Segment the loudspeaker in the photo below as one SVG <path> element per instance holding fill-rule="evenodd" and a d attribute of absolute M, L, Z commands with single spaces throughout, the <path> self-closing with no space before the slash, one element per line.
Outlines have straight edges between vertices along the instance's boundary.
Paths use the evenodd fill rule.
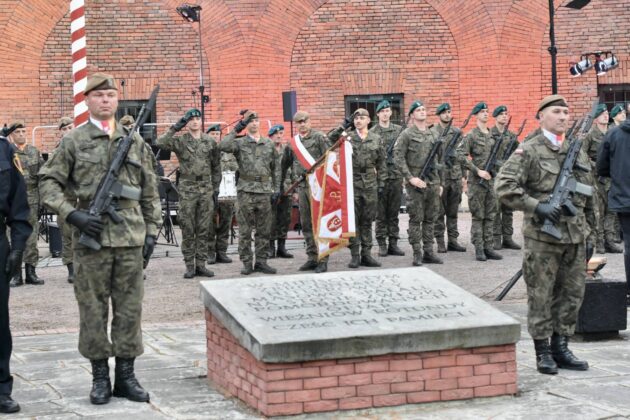
<path fill-rule="evenodd" d="M 585 292 L 583 302 L 579 312 L 575 332 L 582 334 L 593 333 L 616 332 L 627 329 L 626 289 L 626 282 L 618 280 L 604 279 L 602 280 L 587 280 L 585 286 Z"/>
<path fill-rule="evenodd" d="M 285 122 L 292 122 L 293 116 L 297 111 L 297 104 L 296 91 L 288 91 L 282 93 L 283 103 L 283 117 Z"/>
<path fill-rule="evenodd" d="M 63 247 L 62 240 L 62 234 L 60 229 L 56 222 L 49 222 L 47 226 L 48 228 L 49 246 L 49 250 L 51 254 L 54 258 L 61 256 L 62 251 Z"/>

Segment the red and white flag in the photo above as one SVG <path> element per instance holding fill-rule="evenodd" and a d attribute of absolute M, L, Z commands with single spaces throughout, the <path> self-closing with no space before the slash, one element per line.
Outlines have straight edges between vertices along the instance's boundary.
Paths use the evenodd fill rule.
<path fill-rule="evenodd" d="M 299 134 L 290 139 L 290 145 L 293 152 L 305 170 L 309 171 L 316 161 L 315 160 L 310 153 L 302 143 L 301 138 Z"/>

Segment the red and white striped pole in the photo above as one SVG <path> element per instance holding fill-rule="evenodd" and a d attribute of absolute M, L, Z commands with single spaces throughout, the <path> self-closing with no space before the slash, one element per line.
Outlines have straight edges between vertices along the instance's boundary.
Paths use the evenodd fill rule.
<path fill-rule="evenodd" d="M 87 69 L 85 19 L 84 0 L 71 0 L 70 4 L 71 20 L 72 63 L 74 106 L 74 125 L 77 127 L 87 122 L 89 116 L 87 106 L 84 101 L 84 92 L 87 82 Z"/>

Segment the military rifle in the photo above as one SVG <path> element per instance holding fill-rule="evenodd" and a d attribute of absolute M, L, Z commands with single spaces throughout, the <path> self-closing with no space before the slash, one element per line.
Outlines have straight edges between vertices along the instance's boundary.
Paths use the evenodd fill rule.
<path fill-rule="evenodd" d="M 89 206 L 88 212 L 91 216 L 95 216 L 101 218 L 105 214 L 109 216 L 114 223 L 120 223 L 125 220 L 117 213 L 116 206 L 118 199 L 140 200 L 142 191 L 140 189 L 124 185 L 118 181 L 118 177 L 123 165 L 128 164 L 138 168 L 142 167 L 140 162 L 133 161 L 128 158 L 128 154 L 134 141 L 134 137 L 140 127 L 144 124 L 154 108 L 159 90 L 159 84 L 153 91 L 147 104 L 142 107 L 136 121 L 126 136 L 120 141 L 107 172 L 101 180 L 94 196 Z M 97 238 L 91 237 L 85 233 L 81 233 L 79 243 L 94 250 L 98 250 L 102 247 Z"/>
<path fill-rule="evenodd" d="M 455 134 L 452 139 L 448 142 L 445 148 L 444 155 L 444 162 L 449 169 L 455 164 L 456 160 L 456 152 L 458 144 L 459 138 L 463 135 L 463 130 L 468 124 L 473 114 L 471 112 L 468 116 L 463 123 L 460 129 Z"/>
<path fill-rule="evenodd" d="M 436 169 L 435 161 L 438 151 L 444 140 L 448 134 L 450 130 L 452 123 L 452 119 L 445 128 L 440 136 L 433 145 L 426 159 L 424 164 L 418 177 L 424 181 L 428 178 L 432 170 Z M 420 190 L 420 189 L 416 187 L 416 190 Z"/>
<path fill-rule="evenodd" d="M 389 144 L 387 150 L 386 148 L 387 163 L 390 164 L 393 162 L 393 156 L 394 148 L 397 139 L 393 139 L 391 143 Z M 408 126 L 411 115 L 409 115 L 406 119 L 401 131 L 405 130 Z"/>
<path fill-rule="evenodd" d="M 577 210 L 572 202 L 572 197 L 575 193 L 587 196 L 592 196 L 592 187 L 588 185 L 577 182 L 574 176 L 574 168 L 587 172 L 591 169 L 582 165 L 577 161 L 582 147 L 582 139 L 591 128 L 599 101 L 594 102 L 591 112 L 583 120 L 577 135 L 573 136 L 573 132 L 568 140 L 570 144 L 565 158 L 551 194 L 547 202 L 556 208 L 561 208 L 564 214 L 568 216 L 573 216 L 577 215 Z M 541 231 L 546 234 L 558 240 L 562 239 L 562 234 L 550 219 L 545 219 Z"/>
<path fill-rule="evenodd" d="M 518 143 L 518 138 L 521 134 L 528 119 L 524 119 L 520 127 L 518 132 L 515 135 L 510 141 L 507 146 L 502 157 L 502 161 L 505 162 L 511 155 L 518 146 L 519 142 Z"/>
<path fill-rule="evenodd" d="M 494 174 L 494 169 L 496 165 L 497 161 L 498 152 L 500 148 L 504 138 L 508 132 L 512 117 L 510 117 L 506 125 L 504 130 L 498 139 L 496 139 L 493 145 L 489 156 L 483 168 L 484 171 L 488 172 L 492 177 Z M 487 185 L 488 180 L 481 178 L 479 182 L 480 185 Z"/>

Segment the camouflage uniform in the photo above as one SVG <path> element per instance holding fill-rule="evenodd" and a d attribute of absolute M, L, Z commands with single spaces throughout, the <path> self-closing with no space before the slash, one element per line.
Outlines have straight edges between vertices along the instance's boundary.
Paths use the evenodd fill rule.
<path fill-rule="evenodd" d="M 563 237 L 559 240 L 541 232 L 542 222 L 534 212 L 539 202 L 547 200 L 554 186 L 569 145 L 566 141 L 558 149 L 542 134 L 520 146 L 503 166 L 496 180 L 496 190 L 501 202 L 515 209 L 524 211 L 523 233 L 525 238 L 523 273 L 528 293 L 528 331 L 535 340 L 549 338 L 553 332 L 565 337 L 573 334 L 584 291 L 586 266 L 584 242 L 592 227 L 588 225 L 594 218 L 593 198 L 575 194 L 571 200 L 579 212 L 576 217 L 562 216 L 557 226 Z M 575 171 L 577 181 L 590 185 L 591 174 Z M 588 167 L 587 155 L 580 153 L 579 162 Z"/>
<path fill-rule="evenodd" d="M 210 232 L 210 238 L 208 246 L 208 253 L 211 257 L 215 253 L 226 253 L 228 246 L 230 232 L 235 205 L 234 201 L 230 200 L 220 200 L 218 205 L 215 209 L 213 220 L 214 228 Z M 227 153 L 220 153 L 220 166 L 222 172 L 230 171 L 235 172 L 238 170 L 238 164 L 234 155 Z"/>
<path fill-rule="evenodd" d="M 277 160 L 277 153 L 273 142 L 268 138 L 262 136 L 258 142 L 248 135 L 237 137 L 237 132 L 231 131 L 218 145 L 220 151 L 234 154 L 238 163 L 239 171 L 239 179 L 237 187 L 237 219 L 239 227 L 239 243 L 238 247 L 240 260 L 249 265 L 253 260 L 251 245 L 252 237 L 252 231 L 256 230 L 255 239 L 256 262 L 266 262 L 269 250 L 271 204 L 270 199 L 276 185 L 275 167 Z"/>
<path fill-rule="evenodd" d="M 66 265 L 72 264 L 73 260 L 73 246 L 72 242 L 73 232 L 73 226 L 67 223 L 59 215 L 57 218 L 57 224 L 60 230 L 62 237 L 62 251 L 61 255 L 63 264 Z M 77 197 L 74 195 L 73 188 L 66 188 L 64 192 L 67 202 L 75 208 L 77 204 Z M 58 150 L 59 144 L 56 148 L 54 153 Z"/>
<path fill-rule="evenodd" d="M 143 265 L 142 250 L 146 236 L 156 236 L 161 219 L 161 210 L 156 177 L 143 139 L 137 133 L 128 155 L 129 160 L 142 164 L 140 168 L 130 164 L 124 165 L 117 179 L 124 185 L 141 191 L 141 200 L 121 199 L 117 202 L 118 214 L 124 219 L 122 223 L 114 223 L 108 216 L 102 217 L 105 225 L 100 237 L 101 249 L 96 251 L 79 244 L 79 229 L 73 229 L 73 237 L 75 271 L 74 290 L 79 307 L 80 319 L 79 352 L 85 357 L 92 360 L 105 359 L 114 355 L 123 358 L 133 358 L 143 353 L 141 325 L 141 313 L 143 294 Z M 78 199 L 79 208 L 87 209 L 120 141 L 126 134 L 118 123 L 111 137 L 90 122 L 67 133 L 56 152 L 40 171 L 40 186 L 42 202 L 65 220 L 76 209 L 66 200 L 65 189 L 69 187 Z M 112 301 L 111 344 L 108 338 L 108 315 L 110 297 Z"/>
<path fill-rule="evenodd" d="M 312 224 L 309 188 L 305 179 L 302 179 L 298 186 L 300 221 L 304 238 L 306 243 L 306 251 L 309 261 L 318 261 L 318 249 L 314 239 Z M 319 131 L 311 129 L 308 135 L 301 137 L 302 144 L 305 148 L 315 160 L 322 156 L 331 145 L 327 136 L 323 133 Z M 291 168 L 294 178 L 298 179 L 302 177 L 306 171 L 294 154 L 290 147 L 285 147 L 281 163 L 283 174 Z M 328 257 L 324 257 L 321 261 L 328 262 Z"/>
<path fill-rule="evenodd" d="M 277 202 L 272 204 L 272 216 L 270 233 L 270 238 L 272 241 L 286 239 L 291 219 L 291 214 L 292 202 L 290 194 L 289 196 L 281 196 Z M 289 148 L 286 144 L 280 146 L 279 150 L 277 149 L 278 156 L 275 169 L 276 173 L 276 179 L 280 181 L 282 174 L 282 160 L 286 149 Z M 284 183 L 281 189 L 282 191 L 286 191 L 294 181 L 293 171 L 290 167 L 287 176 L 285 176 Z"/>
<path fill-rule="evenodd" d="M 22 150 L 16 148 L 15 153 L 21 164 L 27 189 L 27 199 L 29 207 L 31 210 L 29 214 L 29 222 L 33 228 L 33 231 L 29 237 L 24 251 L 23 262 L 36 267 L 39 257 L 38 249 L 37 245 L 39 232 L 39 226 L 38 222 L 40 207 L 40 195 L 37 175 L 40 167 L 45 163 L 38 149 L 32 145 L 26 144 Z"/>
<path fill-rule="evenodd" d="M 493 226 L 497 211 L 496 200 L 493 187 L 494 179 L 487 181 L 482 186 L 480 182 L 481 178 L 477 175 L 477 171 L 484 168 L 495 141 L 490 133 L 483 133 L 477 126 L 467 134 L 458 148 L 460 159 L 470 172 L 468 178 L 468 192 L 467 190 L 469 208 L 472 216 L 471 236 L 472 242 L 476 248 L 482 248 L 486 250 L 493 250 Z M 470 161 L 467 156 L 472 157 Z"/>
<path fill-rule="evenodd" d="M 216 143 L 207 134 L 201 134 L 201 138 L 195 139 L 189 132 L 177 137 L 175 129 L 171 128 L 157 139 L 157 144 L 161 149 L 175 152 L 179 161 L 179 180 L 178 189 L 180 197 L 178 219 L 182 232 L 181 250 L 187 267 L 205 267 L 207 257 L 209 237 L 213 236 L 211 231 L 214 227 L 212 220 L 214 211 L 213 192 L 218 190 L 221 179 L 220 157 L 218 152 Z"/>
<path fill-rule="evenodd" d="M 387 129 L 377 123 L 369 131 L 381 137 L 386 154 L 386 163 L 387 171 L 383 176 L 385 183 L 383 194 L 379 197 L 375 228 L 376 238 L 379 244 L 385 244 L 388 240 L 395 243 L 400 239 L 399 234 L 399 221 L 398 217 L 401 205 L 402 191 L 402 176 L 393 156 L 393 149 L 389 156 L 386 151 L 391 148 L 402 131 L 402 126 L 391 123 Z"/>
<path fill-rule="evenodd" d="M 513 234 L 513 210 L 509 207 L 500 203 L 497 199 L 497 212 L 494 221 L 494 227 L 493 227 L 495 247 L 499 249 L 503 239 L 511 238 Z M 515 133 L 508 131 L 503 138 L 497 154 L 497 162 L 499 167 L 503 163 L 502 160 L 504 154 L 511 140 L 515 137 Z M 490 130 L 492 136 L 497 142 L 502 136 L 502 134 L 495 125 Z"/>
<path fill-rule="evenodd" d="M 432 254 L 433 242 L 434 237 L 433 226 L 439 211 L 440 201 L 439 190 L 441 183 L 440 172 L 435 164 L 433 170 L 425 180 L 427 187 L 420 190 L 408 183 L 410 179 L 419 176 L 430 152 L 437 140 L 434 132 L 430 128 L 421 132 L 415 125 L 406 129 L 400 134 L 395 147 L 395 155 L 396 163 L 406 181 L 407 201 L 407 207 L 409 215 L 409 226 L 408 231 L 409 241 L 412 246 L 415 257 L 422 254 L 421 244 L 426 254 Z M 441 161 L 442 149 L 440 145 L 435 163 Z"/>
<path fill-rule="evenodd" d="M 523 143 L 527 142 L 536 137 L 542 134 L 542 130 L 539 126 L 538 128 L 531 132 L 523 139 L 522 143 Z"/>

